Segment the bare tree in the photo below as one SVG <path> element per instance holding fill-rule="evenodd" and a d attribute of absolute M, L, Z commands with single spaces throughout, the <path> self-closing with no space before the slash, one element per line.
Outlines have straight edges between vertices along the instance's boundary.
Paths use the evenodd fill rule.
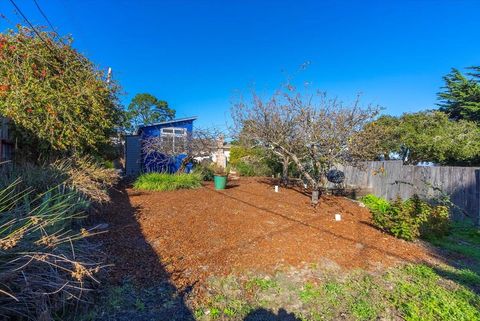
<path fill-rule="evenodd" d="M 194 159 L 201 158 L 210 157 L 217 148 L 218 140 L 222 135 L 217 129 L 195 129 L 192 133 L 178 134 L 174 132 L 165 134 L 155 137 L 148 138 L 142 141 L 142 152 L 147 164 L 164 167 L 174 162 L 179 155 L 183 155 L 182 163 L 179 168 L 180 173 L 185 171 L 187 164 L 191 163 Z"/>
<path fill-rule="evenodd" d="M 282 165 L 282 183 L 286 185 L 288 182 L 288 167 L 292 160 L 290 153 L 286 150 L 295 150 L 294 146 L 298 145 L 296 132 L 298 124 L 298 113 L 292 112 L 292 106 L 284 103 L 281 92 L 278 91 L 268 99 L 264 100 L 254 92 L 252 94 L 252 100 L 248 103 L 242 98 L 232 106 L 232 116 L 235 125 L 234 127 L 235 133 L 242 143 L 248 146 L 265 148 L 280 158 Z"/>
<path fill-rule="evenodd" d="M 374 135 L 374 131 L 370 130 L 367 135 L 363 128 L 377 116 L 379 108 L 374 106 L 361 107 L 358 97 L 352 105 L 345 105 L 337 99 L 329 99 L 325 93 L 317 92 L 312 94 L 307 91 L 303 93 L 298 92 L 295 87 L 288 85 L 273 94 L 270 98 L 263 100 L 254 92 L 252 102 L 246 103 L 242 101 L 233 105 L 232 116 L 237 128 L 240 128 L 243 135 L 260 146 L 271 150 L 281 157 L 289 158 L 294 162 L 312 190 L 312 203 L 317 205 L 321 188 L 326 188 L 328 171 L 340 164 L 355 164 L 360 160 L 364 160 L 366 154 L 371 155 L 367 140 L 369 135 Z"/>

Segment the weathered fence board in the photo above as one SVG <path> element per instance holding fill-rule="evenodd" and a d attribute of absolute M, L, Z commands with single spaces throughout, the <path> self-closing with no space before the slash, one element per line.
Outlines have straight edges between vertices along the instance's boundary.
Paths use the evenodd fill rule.
<path fill-rule="evenodd" d="M 373 162 L 366 162 L 357 167 L 347 166 L 338 168 L 344 171 L 346 179 L 346 184 L 350 187 L 365 188 L 369 189 L 376 195 L 390 200 L 399 197 L 405 199 L 417 194 L 428 199 L 432 199 L 447 195 L 454 205 L 453 215 L 455 219 L 471 218 L 475 223 L 480 225 L 480 167 L 422 166 L 403 165 L 403 161 L 375 161 Z"/>

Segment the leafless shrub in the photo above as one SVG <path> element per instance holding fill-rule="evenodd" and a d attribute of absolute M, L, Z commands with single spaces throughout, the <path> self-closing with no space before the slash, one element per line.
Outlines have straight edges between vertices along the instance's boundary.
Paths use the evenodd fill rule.
<path fill-rule="evenodd" d="M 145 138 L 142 142 L 142 152 L 146 160 L 146 166 L 150 165 L 163 167 L 173 162 L 178 155 L 184 155 L 179 171 L 184 172 L 186 165 L 196 159 L 200 159 L 211 156 L 214 151 L 218 148 L 219 139 L 221 139 L 223 144 L 222 134 L 217 129 L 196 129 L 192 132 L 184 136 L 161 136 Z"/>
<path fill-rule="evenodd" d="M 77 157 L 72 159 L 65 159 L 59 160 L 50 165 L 53 168 L 67 175 L 64 179 L 64 184 L 69 188 L 78 192 L 83 195 L 89 200 L 101 203 L 110 201 L 108 189 L 118 181 L 119 176 L 115 170 L 104 168 L 96 163 L 91 157 Z"/>

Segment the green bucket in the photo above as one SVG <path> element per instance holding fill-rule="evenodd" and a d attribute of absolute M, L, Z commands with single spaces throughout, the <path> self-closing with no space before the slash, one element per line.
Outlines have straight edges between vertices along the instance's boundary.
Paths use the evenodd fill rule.
<path fill-rule="evenodd" d="M 216 190 L 223 190 L 226 188 L 227 180 L 227 176 L 216 176 L 215 174 L 214 179 L 214 185 Z"/>

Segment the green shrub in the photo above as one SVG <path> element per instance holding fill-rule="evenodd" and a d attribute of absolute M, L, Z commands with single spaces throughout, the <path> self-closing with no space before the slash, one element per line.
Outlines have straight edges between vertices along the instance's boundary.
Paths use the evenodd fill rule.
<path fill-rule="evenodd" d="M 244 160 L 238 161 L 234 167 L 238 172 L 242 176 L 249 176 L 247 177 L 256 176 L 270 176 L 272 172 L 268 166 L 263 162 L 251 157 L 246 157 Z"/>
<path fill-rule="evenodd" d="M 72 47 L 72 39 L 60 37 L 45 31 L 35 31 L 19 25 L 17 30 L 4 31 L 0 36 L 1 49 L 0 82 L 3 87 L 0 91 L 0 114 L 12 120 L 13 135 L 18 139 L 20 151 L 17 156 L 35 160 L 42 155 L 61 155 L 67 152 L 102 152 L 101 147 L 111 145 L 110 137 L 116 128 L 122 124 L 123 110 L 119 100 L 119 86 L 113 81 L 109 84 L 105 79 L 103 70 L 98 68 L 93 62 Z M 49 46 L 43 45 L 46 40 Z"/>
<path fill-rule="evenodd" d="M 237 145 L 232 145 L 230 151 L 229 162 L 232 166 L 236 166 L 244 157 L 251 156 L 260 156 L 261 151 L 259 149 L 249 148 L 243 146 Z"/>
<path fill-rule="evenodd" d="M 236 170 L 237 170 L 239 175 L 242 176 L 256 176 L 255 173 L 255 169 L 252 165 L 242 161 L 239 161 L 235 166 Z"/>
<path fill-rule="evenodd" d="M 203 181 L 213 181 L 214 175 L 214 170 L 213 165 L 214 164 L 210 163 L 201 162 L 201 163 L 196 164 L 194 168 L 193 173 L 199 175 Z"/>
<path fill-rule="evenodd" d="M 398 199 L 391 203 L 379 197 L 370 194 L 362 198 L 362 202 L 369 208 L 372 213 L 372 219 L 375 225 L 381 229 L 399 238 L 411 241 L 420 236 L 424 238 L 439 237 L 448 234 L 450 228 L 449 213 L 449 207 L 441 205 L 431 205 L 421 199 L 416 195 L 405 201 Z"/>
<path fill-rule="evenodd" d="M 242 146 L 232 146 L 230 153 L 229 162 L 232 167 L 236 169 L 241 176 L 269 176 L 281 167 L 277 159 L 268 153 L 258 148 L 249 148 Z"/>
<path fill-rule="evenodd" d="M 146 173 L 137 178 L 137 179 L 134 183 L 134 188 L 139 190 L 160 191 L 168 191 L 182 189 L 188 189 L 197 188 L 201 186 L 202 177 L 198 174 L 176 173 L 178 174 L 158 173 Z"/>

